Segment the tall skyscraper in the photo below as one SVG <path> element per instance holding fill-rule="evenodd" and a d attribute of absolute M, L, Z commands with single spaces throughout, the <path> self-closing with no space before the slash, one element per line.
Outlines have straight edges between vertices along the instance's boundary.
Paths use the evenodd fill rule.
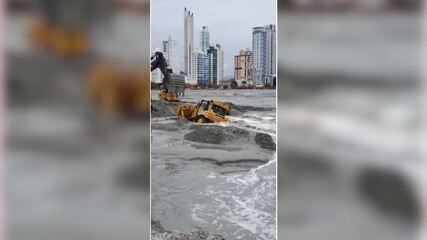
<path fill-rule="evenodd" d="M 209 79 L 208 84 L 213 86 L 217 85 L 218 81 L 218 51 L 216 47 L 212 46 L 211 46 L 207 49 L 207 53 L 209 61 Z"/>
<path fill-rule="evenodd" d="M 217 86 L 219 82 L 219 81 L 224 80 L 224 54 L 222 48 L 220 44 L 216 44 L 215 46 L 211 46 L 207 49 L 207 53 L 209 61 L 209 81 L 208 83 L 213 86 Z"/>
<path fill-rule="evenodd" d="M 193 52 L 192 61 L 192 67 L 193 71 L 192 76 L 193 81 L 196 81 L 198 85 L 204 85 L 204 86 L 208 85 L 209 73 L 209 63 L 208 56 L 205 52 L 198 49 Z"/>
<path fill-rule="evenodd" d="M 264 30 L 266 33 L 266 75 L 276 75 L 276 26 L 273 24 L 268 25 L 264 26 Z"/>
<path fill-rule="evenodd" d="M 257 84 L 273 84 L 273 80 L 276 75 L 276 29 L 275 25 L 271 24 L 263 27 L 254 27 L 253 30 L 253 41 L 252 39 L 253 49 L 254 73 L 253 75 Z"/>
<path fill-rule="evenodd" d="M 216 45 L 217 51 L 217 82 L 216 84 L 223 80 L 224 80 L 224 53 L 220 44 L 218 44 Z"/>
<path fill-rule="evenodd" d="M 180 69 L 178 68 L 177 49 L 177 41 L 173 40 L 172 39 L 170 35 L 168 39 L 168 40 L 162 42 L 162 51 L 164 54 L 164 55 L 168 62 L 169 67 L 171 68 L 174 73 L 179 73 Z"/>
<path fill-rule="evenodd" d="M 205 52 L 206 52 L 210 45 L 210 38 L 209 31 L 207 26 L 202 26 L 202 31 L 200 31 L 199 40 L 200 45 L 200 49 Z"/>
<path fill-rule="evenodd" d="M 252 43 L 254 66 L 253 64 L 254 70 L 255 84 L 262 84 L 262 76 L 265 72 L 266 58 L 266 34 L 263 27 L 255 27 L 254 26 L 252 35 L 253 35 Z"/>
<path fill-rule="evenodd" d="M 194 19 L 193 13 L 188 10 L 185 7 L 184 12 L 184 71 L 187 76 L 191 76 L 192 74 L 192 59 L 191 61 L 193 51 L 194 49 Z"/>

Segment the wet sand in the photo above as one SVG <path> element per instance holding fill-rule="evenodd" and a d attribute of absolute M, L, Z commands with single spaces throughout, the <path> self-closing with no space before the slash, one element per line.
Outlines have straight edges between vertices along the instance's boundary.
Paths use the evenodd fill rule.
<path fill-rule="evenodd" d="M 275 127 L 274 94 L 270 91 L 250 92 L 262 96 L 270 96 L 271 104 L 264 106 L 259 103 L 245 109 L 244 101 L 248 106 L 257 98 L 247 95 L 246 91 L 201 91 L 186 91 L 186 102 L 197 102 L 196 98 L 212 94 L 215 98 L 240 103 L 233 106 L 240 106 L 240 110 L 230 117 L 230 123 L 212 124 L 196 124 L 174 116 L 152 118 L 152 220 L 157 221 L 167 230 L 178 233 L 189 233 L 199 228 L 211 233 L 220 235 L 226 239 L 274 239 L 275 235 Z M 157 107 L 162 107 L 166 103 L 160 103 L 156 100 L 152 100 L 155 112 Z"/>

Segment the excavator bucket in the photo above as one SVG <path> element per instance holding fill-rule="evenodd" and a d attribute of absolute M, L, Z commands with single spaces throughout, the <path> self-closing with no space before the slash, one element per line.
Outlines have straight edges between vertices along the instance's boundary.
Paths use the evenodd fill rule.
<path fill-rule="evenodd" d="M 178 101 L 178 97 L 176 93 L 171 92 L 161 91 L 159 94 L 159 99 L 165 100 L 168 101 L 174 101 L 174 102 Z"/>
<path fill-rule="evenodd" d="M 169 92 L 161 91 L 159 94 L 159 99 L 165 100 L 168 101 L 178 101 L 178 96 L 183 96 L 185 91 L 185 80 L 184 76 L 175 74 L 170 74 L 170 79 L 168 83 L 166 84 L 168 91 Z"/>

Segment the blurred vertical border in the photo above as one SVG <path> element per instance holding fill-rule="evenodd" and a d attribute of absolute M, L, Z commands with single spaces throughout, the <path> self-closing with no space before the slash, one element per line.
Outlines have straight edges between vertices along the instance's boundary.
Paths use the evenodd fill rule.
<path fill-rule="evenodd" d="M 279 141 L 279 239 L 388 239 L 422 239 L 423 179 L 425 169 L 422 152 L 423 86 L 421 70 L 422 35 L 423 31 L 421 1 L 415 0 L 372 0 L 367 1 L 337 0 L 279 0 Z"/>
<path fill-rule="evenodd" d="M 149 54 L 150 29 L 148 0 L 10 0 L 3 2 L 6 9 L 4 20 L 6 74 L 5 83 L 7 102 L 5 112 L 6 129 L 5 168 L 5 204 L 7 211 L 5 219 L 5 235 L 8 240 L 47 239 L 149 239 L 150 217 L 149 175 L 150 151 L 149 111 L 150 107 Z"/>

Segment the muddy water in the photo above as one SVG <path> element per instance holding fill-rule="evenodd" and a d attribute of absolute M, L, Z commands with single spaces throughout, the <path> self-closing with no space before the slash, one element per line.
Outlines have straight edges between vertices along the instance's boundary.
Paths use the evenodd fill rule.
<path fill-rule="evenodd" d="M 276 167 L 275 152 L 260 148 L 252 139 L 248 140 L 244 139 L 218 144 L 208 144 L 188 141 L 184 139 L 185 134 L 191 132 L 193 124 L 173 118 L 152 118 L 152 188 L 152 219 L 160 222 L 164 228 L 171 231 L 188 232 L 198 227 L 210 232 L 219 234 L 228 239 L 275 239 L 276 225 Z M 275 91 L 205 91 L 187 91 L 186 101 L 196 101 L 200 99 L 213 99 L 232 102 L 236 104 L 269 108 L 269 110 L 258 112 L 247 112 L 238 117 L 231 117 L 230 123 L 218 125 L 238 127 L 252 132 L 262 132 L 270 134 L 275 139 L 276 135 L 275 116 Z M 158 94 L 152 92 L 153 97 Z"/>

